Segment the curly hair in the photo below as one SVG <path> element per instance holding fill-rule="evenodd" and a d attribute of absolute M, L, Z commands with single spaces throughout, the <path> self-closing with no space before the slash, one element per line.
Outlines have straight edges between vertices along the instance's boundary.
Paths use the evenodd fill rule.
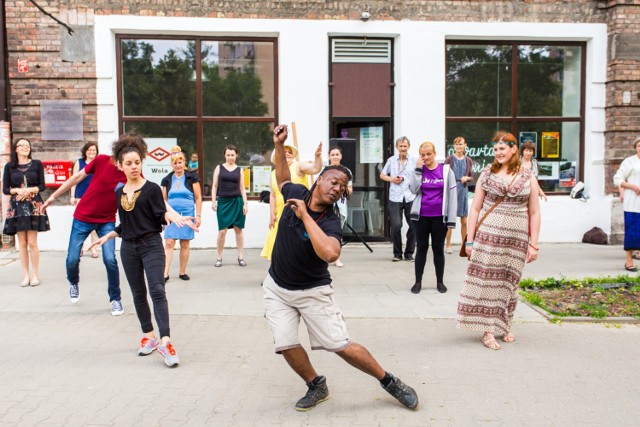
<path fill-rule="evenodd" d="M 90 147 L 91 148 L 93 145 L 96 149 L 96 157 L 99 153 L 99 150 L 98 145 L 94 142 L 88 142 L 84 144 L 84 145 L 81 149 L 81 155 L 82 159 L 86 161 L 87 157 L 86 153 Z"/>
<path fill-rule="evenodd" d="M 118 140 L 113 143 L 112 148 L 112 153 L 113 159 L 117 162 L 121 162 L 125 154 L 131 152 L 135 152 L 139 154 L 141 161 L 147 156 L 147 145 L 142 136 L 134 131 L 130 131 L 120 136 Z"/>
<path fill-rule="evenodd" d="M 515 147 L 516 151 L 509 162 L 507 172 L 510 174 L 517 173 L 520 169 L 521 162 L 520 157 L 517 153 L 518 149 L 518 144 L 517 140 L 514 135 L 508 132 L 504 131 L 497 131 L 492 140 L 494 147 L 496 144 L 503 143 L 511 147 Z M 491 167 L 491 173 L 497 173 L 501 169 L 502 165 L 495 158 Z"/>

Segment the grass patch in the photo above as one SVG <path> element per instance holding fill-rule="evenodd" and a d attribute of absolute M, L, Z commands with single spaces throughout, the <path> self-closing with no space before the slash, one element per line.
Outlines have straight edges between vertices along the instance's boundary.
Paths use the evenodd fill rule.
<path fill-rule="evenodd" d="M 552 277 L 539 280 L 523 279 L 520 283 L 520 296 L 531 304 L 539 307 L 550 313 L 557 322 L 563 317 L 572 316 L 589 317 L 601 319 L 607 317 L 634 317 L 640 319 L 640 276 L 618 275 L 620 276 L 592 277 L 580 279 L 571 279 L 564 276 L 558 279 Z"/>

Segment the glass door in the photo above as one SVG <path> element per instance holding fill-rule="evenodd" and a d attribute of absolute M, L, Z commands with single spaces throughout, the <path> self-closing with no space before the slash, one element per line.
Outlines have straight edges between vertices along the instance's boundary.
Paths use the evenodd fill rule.
<path fill-rule="evenodd" d="M 382 241 L 387 239 L 388 233 L 386 229 L 385 210 L 386 199 L 384 182 L 378 177 L 384 165 L 384 153 L 388 152 L 389 138 L 389 121 L 334 121 L 332 128 L 332 134 L 331 145 L 342 145 L 350 142 L 355 145 L 355 150 L 343 150 L 343 164 L 351 169 L 354 175 L 353 182 L 353 192 L 348 203 L 347 223 L 351 229 L 345 225 L 344 234 L 345 240 L 352 241 L 357 239 L 354 232 L 367 241 Z"/>

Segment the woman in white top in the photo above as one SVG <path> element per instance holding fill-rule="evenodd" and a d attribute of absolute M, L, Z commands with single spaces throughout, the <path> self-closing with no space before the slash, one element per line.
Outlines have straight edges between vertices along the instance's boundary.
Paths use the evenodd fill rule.
<path fill-rule="evenodd" d="M 620 198 L 623 203 L 625 232 L 624 243 L 624 249 L 626 252 L 626 259 L 625 268 L 627 271 L 636 272 L 637 268 L 633 261 L 632 255 L 634 250 L 640 250 L 640 136 L 634 140 L 633 145 L 636 151 L 635 155 L 626 158 L 621 164 L 617 172 L 613 178 L 615 185 L 620 188 Z"/>

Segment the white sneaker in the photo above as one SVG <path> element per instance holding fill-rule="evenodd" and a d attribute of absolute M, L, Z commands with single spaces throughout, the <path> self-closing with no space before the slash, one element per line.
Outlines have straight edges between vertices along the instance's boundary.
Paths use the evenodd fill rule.
<path fill-rule="evenodd" d="M 114 300 L 112 301 L 111 302 L 111 312 L 112 316 L 119 316 L 123 314 L 124 314 L 124 310 L 120 300 Z"/>
<path fill-rule="evenodd" d="M 69 294 L 70 302 L 74 304 L 78 302 L 79 298 L 79 288 L 78 284 L 70 284 L 69 287 Z"/>

